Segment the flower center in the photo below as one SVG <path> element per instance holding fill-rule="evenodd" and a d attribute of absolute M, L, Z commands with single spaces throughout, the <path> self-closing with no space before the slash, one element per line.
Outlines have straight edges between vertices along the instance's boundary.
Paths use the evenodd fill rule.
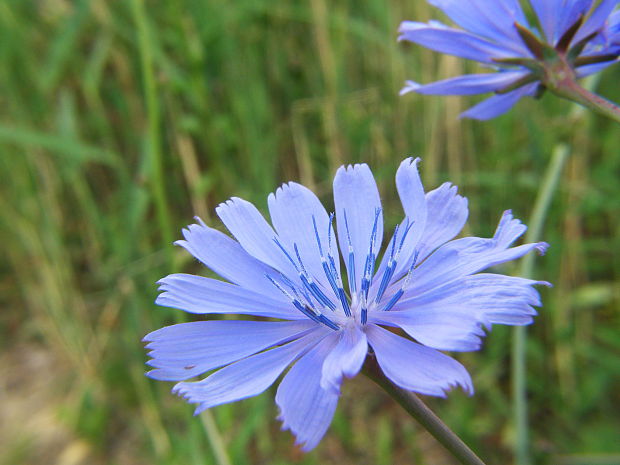
<path fill-rule="evenodd" d="M 378 223 L 382 209 L 376 208 L 372 230 L 359 284 L 356 278 L 356 260 L 355 251 L 352 243 L 346 211 L 344 217 L 347 242 L 347 252 L 342 251 L 342 255 L 347 264 L 347 276 L 349 295 L 345 291 L 342 278 L 336 266 L 336 259 L 332 245 L 332 229 L 334 214 L 330 214 L 328 226 L 327 244 L 322 244 L 315 217 L 312 218 L 315 237 L 324 274 L 336 300 L 329 297 L 327 289 L 314 277 L 309 274 L 303 262 L 297 244 L 293 244 L 294 255 L 290 253 L 276 236 L 274 241 L 296 270 L 299 280 L 297 284 L 280 272 L 277 277 L 265 275 L 273 285 L 289 299 L 295 308 L 309 318 L 334 330 L 338 330 L 354 321 L 359 321 L 363 325 L 367 324 L 369 310 L 390 311 L 402 296 L 408 284 L 417 261 L 417 250 L 406 275 L 394 277 L 407 236 L 413 224 L 407 219 L 403 229 L 397 224 L 386 253 L 388 257 L 385 262 L 379 287 L 372 289 L 378 246 L 377 241 Z M 395 290 L 389 287 L 399 279 L 401 285 Z M 385 299 L 386 293 L 390 296 L 389 300 Z"/>

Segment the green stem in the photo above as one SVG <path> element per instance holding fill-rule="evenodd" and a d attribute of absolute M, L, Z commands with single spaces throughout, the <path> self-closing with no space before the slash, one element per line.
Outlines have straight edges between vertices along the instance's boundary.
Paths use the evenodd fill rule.
<path fill-rule="evenodd" d="M 483 461 L 436 415 L 413 393 L 402 389 L 393 384 L 383 373 L 377 363 L 375 357 L 368 357 L 363 369 L 364 374 L 380 386 L 393 398 L 434 437 L 457 459 L 464 465 L 485 465 Z"/>
<path fill-rule="evenodd" d="M 512 361 L 513 403 L 516 434 L 515 445 L 515 465 L 529 465 L 531 462 L 528 430 L 526 386 L 526 327 L 518 326 L 514 328 L 512 352 L 513 362 Z M 552 157 L 543 179 L 533 210 L 525 238 L 526 243 L 539 242 L 543 225 L 554 193 L 557 187 L 561 173 L 569 154 L 569 149 L 564 143 L 555 147 Z M 520 276 L 528 278 L 532 276 L 534 263 L 536 255 L 531 253 L 525 256 L 522 262 Z"/>
<path fill-rule="evenodd" d="M 548 89 L 559 96 L 577 103 L 620 124 L 620 107 L 613 102 L 609 101 L 581 86 L 577 81 L 575 73 L 572 69 L 571 65 L 567 64 L 565 60 L 560 60 L 557 65 L 557 69 L 551 68 L 544 82 Z"/>
<path fill-rule="evenodd" d="M 231 465 L 231 462 L 229 458 L 221 435 L 213 417 L 210 411 L 206 409 L 200 416 L 215 457 L 217 465 Z"/>
<path fill-rule="evenodd" d="M 149 180 L 150 187 L 154 201 L 160 229 L 164 241 L 169 244 L 173 241 L 171 223 L 168 205 L 164 187 L 163 164 L 160 142 L 160 135 L 161 113 L 157 93 L 153 63 L 151 41 L 144 4 L 144 0 L 132 0 L 132 9 L 137 32 L 138 45 L 140 54 L 140 62 L 145 96 L 148 125 L 147 132 L 147 152 L 151 170 Z"/>
<path fill-rule="evenodd" d="M 620 123 L 620 107 L 617 105 L 593 93 L 579 85 L 576 81 L 572 81 L 566 86 L 554 91 L 560 96 L 578 103 L 590 109 L 619 123 Z"/>

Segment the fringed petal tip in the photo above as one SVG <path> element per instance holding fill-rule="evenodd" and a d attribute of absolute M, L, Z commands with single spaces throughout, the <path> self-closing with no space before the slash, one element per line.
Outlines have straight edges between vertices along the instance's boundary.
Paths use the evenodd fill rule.
<path fill-rule="evenodd" d="M 289 430 L 295 439 L 294 444 L 298 448 L 305 453 L 312 451 L 317 446 L 320 441 L 315 439 L 307 438 L 302 438 L 298 436 L 291 425 L 285 422 L 281 415 L 277 416 L 277 420 L 282 422 L 280 430 L 284 432 Z"/>
<path fill-rule="evenodd" d="M 182 398 L 188 403 L 197 405 L 193 413 L 194 416 L 198 415 L 209 408 L 208 404 L 196 398 L 192 398 L 192 396 L 188 389 L 184 385 L 184 383 L 177 383 L 171 390 L 172 393 Z"/>
<path fill-rule="evenodd" d="M 203 227 L 207 227 L 206 223 L 198 216 L 194 216 L 194 218 L 198 223 L 198 225 Z"/>
<path fill-rule="evenodd" d="M 203 404 L 199 404 L 195 409 L 193 413 L 193 416 L 197 416 L 209 408 L 209 407 Z"/>
<path fill-rule="evenodd" d="M 410 156 L 403 160 L 400 165 L 399 169 L 412 167 L 417 170 L 418 165 L 421 161 L 421 157 L 415 157 Z"/>
<path fill-rule="evenodd" d="M 413 21 L 402 21 L 398 29 L 398 33 L 401 34 L 399 37 L 399 40 L 402 40 L 402 36 L 405 32 L 411 31 L 423 27 L 428 27 L 428 25 L 424 23 Z"/>
<path fill-rule="evenodd" d="M 406 81 L 405 82 L 405 87 L 404 87 L 399 91 L 399 95 L 402 96 L 408 93 L 413 92 L 414 92 L 421 87 L 422 87 L 422 85 L 414 81 L 408 80 Z"/>
<path fill-rule="evenodd" d="M 459 388 L 469 397 L 474 395 L 475 391 L 471 377 L 467 373 L 467 379 L 465 380 L 451 382 L 445 392 L 444 398 L 447 397 L 448 392 L 453 390 Z"/>
<path fill-rule="evenodd" d="M 429 395 L 433 397 L 438 397 L 443 399 L 447 398 L 449 393 L 455 389 L 459 388 L 469 397 L 474 396 L 474 390 L 473 383 L 471 379 L 467 373 L 467 379 L 459 380 L 454 380 L 450 381 L 444 386 L 439 389 L 442 389 L 437 391 L 426 393 L 422 392 L 410 391 L 417 395 Z"/>
<path fill-rule="evenodd" d="M 535 247 L 535 248 L 540 256 L 545 255 L 546 252 L 550 245 L 548 243 L 544 242 L 538 242 Z M 550 286 L 551 286 L 548 282 L 547 284 Z"/>
<path fill-rule="evenodd" d="M 370 170 L 369 166 L 365 163 L 358 163 L 354 164 L 342 165 L 337 171 L 337 176 L 339 172 L 340 173 L 348 173 L 346 174 L 354 173 L 356 174 L 361 170 L 367 171 L 366 170 L 370 171 Z"/>

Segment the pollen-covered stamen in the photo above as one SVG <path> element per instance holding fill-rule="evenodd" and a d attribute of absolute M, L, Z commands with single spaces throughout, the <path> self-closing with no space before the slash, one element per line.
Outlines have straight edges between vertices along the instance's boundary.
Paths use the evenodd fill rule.
<path fill-rule="evenodd" d="M 314 310 L 307 305 L 305 305 L 296 297 L 285 289 L 270 276 L 265 273 L 265 277 L 279 290 L 283 293 L 300 312 L 315 322 L 323 324 L 336 331 L 340 329 L 338 325 L 316 310 Z M 293 286 L 293 292 L 296 292 Z"/>
<path fill-rule="evenodd" d="M 360 321 L 363 326 L 367 323 L 368 305 L 366 296 L 362 295 L 361 298 L 361 302 Z"/>
<path fill-rule="evenodd" d="M 277 237 L 273 237 L 274 241 L 292 264 L 297 272 L 302 283 L 307 290 L 318 301 L 320 305 L 328 308 L 333 311 L 336 309 L 336 305 L 326 296 L 309 275 L 306 270 L 301 259 L 297 245 L 294 244 L 295 251 L 299 264 L 295 261 Z"/>
<path fill-rule="evenodd" d="M 348 277 L 349 289 L 352 297 L 357 291 L 355 280 L 355 261 L 354 252 L 350 235 L 350 232 L 346 212 L 344 209 L 344 214 L 345 226 L 347 235 L 348 247 L 348 274 L 347 272 Z"/>
<path fill-rule="evenodd" d="M 329 299 L 314 281 L 305 268 L 302 261 L 298 248 L 296 244 L 294 244 L 294 248 L 301 270 L 299 274 L 300 279 L 304 285 L 315 299 L 320 303 L 328 308 L 333 311 L 336 309 L 336 305 Z"/>
<path fill-rule="evenodd" d="M 369 249 L 369 253 L 367 254 L 361 284 L 361 289 L 365 300 L 367 300 L 369 291 L 373 276 L 376 258 L 375 248 L 376 242 L 378 223 L 379 216 L 381 212 L 380 208 L 375 209 L 375 217 L 371 234 Z"/>
<path fill-rule="evenodd" d="M 318 307 L 324 307 L 319 303 L 317 302 L 318 305 L 315 305 L 315 300 L 308 292 L 304 287 L 298 289 L 294 283 L 284 275 L 280 272 L 280 278 L 282 281 L 288 288 L 292 294 L 293 298 L 301 302 L 303 306 L 312 311 L 317 315 L 319 315 L 321 311 L 316 308 Z M 301 298 L 305 299 L 305 303 Z"/>
<path fill-rule="evenodd" d="M 400 225 L 396 225 L 393 237 L 391 242 L 390 257 L 384 271 L 381 283 L 375 299 L 375 304 L 380 301 L 388 287 L 393 277 L 395 270 L 405 239 L 414 224 L 407 217 L 407 222 L 403 233 L 399 243 L 398 248 L 396 248 L 396 241 Z"/>
<path fill-rule="evenodd" d="M 320 314 L 319 307 L 324 309 L 324 305 L 319 302 L 315 302 L 316 299 L 311 296 L 305 287 L 297 288 L 294 283 L 287 278 L 283 275 L 280 276 L 282 280 L 289 288 L 293 294 L 299 301 L 303 303 L 301 296 L 305 299 L 304 306 L 310 308 L 316 314 Z"/>
<path fill-rule="evenodd" d="M 323 250 L 314 215 L 312 217 L 313 227 L 323 269 L 326 276 L 330 285 L 335 293 L 337 294 L 338 290 L 337 284 L 334 276 L 327 260 L 323 251 Z"/>
<path fill-rule="evenodd" d="M 389 301 L 384 307 L 381 311 L 390 311 L 402 296 L 404 293 L 410 282 L 413 271 L 417 262 L 418 254 L 416 250 L 413 261 L 405 277 L 402 281 L 400 288 L 394 294 Z"/>
<path fill-rule="evenodd" d="M 351 316 L 351 313 L 348 301 L 342 285 L 342 282 L 335 266 L 335 262 L 331 250 L 331 229 L 333 214 L 331 214 L 328 226 L 328 254 L 327 258 L 325 257 L 317 227 L 315 217 L 312 217 L 313 225 L 316 239 L 319 250 L 322 266 L 329 283 L 335 293 L 339 299 L 346 316 Z"/>
<path fill-rule="evenodd" d="M 294 267 L 297 272 L 300 273 L 300 269 L 295 261 L 277 237 L 274 237 L 273 240 L 275 243 L 277 245 Z"/>
<path fill-rule="evenodd" d="M 399 229 L 399 223 L 395 227 L 394 234 L 390 246 L 390 257 L 387 264 L 383 274 L 381 283 L 379 289 L 375 298 L 375 302 L 378 303 L 382 297 L 393 275 L 394 269 L 396 264 L 394 256 L 395 254 L 396 240 Z"/>

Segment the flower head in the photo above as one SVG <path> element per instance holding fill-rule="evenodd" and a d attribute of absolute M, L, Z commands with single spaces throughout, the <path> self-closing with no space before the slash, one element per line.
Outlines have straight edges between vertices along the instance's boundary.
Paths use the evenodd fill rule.
<path fill-rule="evenodd" d="M 412 91 L 424 94 L 447 95 L 470 95 L 492 92 L 496 94 L 464 112 L 461 116 L 484 120 L 498 116 L 509 110 L 521 97 L 538 95 L 547 88 L 554 90 L 566 76 L 580 78 L 599 71 L 617 61 L 620 53 L 620 10 L 613 11 L 619 0 L 530 0 L 539 28 L 530 24 L 519 0 L 427 0 L 430 4 L 440 9 L 460 27 L 449 27 L 437 21 L 426 23 L 407 21 L 401 23 L 399 40 L 411 41 L 436 51 L 476 61 L 496 72 L 460 76 L 424 85 L 409 80 L 400 95 Z"/>
<path fill-rule="evenodd" d="M 150 351 L 151 379 L 180 381 L 172 390 L 198 406 L 195 412 L 262 393 L 292 364 L 277 390 L 276 399 L 284 429 L 290 429 L 306 451 L 315 447 L 327 430 L 335 410 L 343 378 L 356 376 L 371 350 L 385 376 L 401 388 L 428 395 L 445 397 L 446 391 L 457 385 L 472 394 L 472 379 L 461 364 L 439 351 L 477 351 L 487 328 L 493 324 L 524 325 L 531 323 L 540 299 L 533 285 L 546 283 L 479 271 L 520 257 L 536 248 L 543 253 L 548 244 L 538 243 L 510 246 L 527 228 L 509 212 L 504 212 L 493 238 L 468 237 L 454 240 L 468 217 L 467 202 L 449 182 L 425 194 L 417 171 L 418 160 L 406 159 L 396 173 L 396 183 L 405 214 L 381 253 L 384 235 L 383 214 L 378 189 L 367 164 L 339 168 L 334 180 L 335 214 L 329 214 L 311 190 L 292 182 L 284 185 L 268 197 L 271 226 L 251 203 L 235 197 L 219 206 L 216 212 L 234 239 L 198 221 L 183 231 L 184 239 L 176 242 L 226 281 L 186 274 L 174 274 L 163 278 L 157 304 L 197 314 L 238 314 L 274 318 L 278 321 L 216 320 L 178 324 L 154 331 L 144 338 Z M 217 369 L 200 382 L 185 380 Z M 390 330 L 397 329 L 407 338 Z"/>

